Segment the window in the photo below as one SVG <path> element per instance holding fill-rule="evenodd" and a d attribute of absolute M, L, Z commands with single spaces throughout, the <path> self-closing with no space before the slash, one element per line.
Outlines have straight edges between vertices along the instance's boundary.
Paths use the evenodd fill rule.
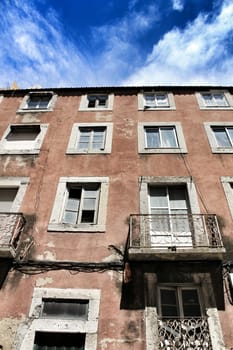
<path fill-rule="evenodd" d="M 21 177 L 5 177 L 7 178 L 2 177 L 1 179 L 0 177 L 0 213 L 13 212 L 18 212 L 25 193 L 26 191 L 27 185 L 29 181 L 29 178 L 25 177 L 19 178 Z"/>
<path fill-rule="evenodd" d="M 222 175 L 221 180 L 225 194 L 230 211 L 233 220 L 233 177 L 231 176 L 223 176 Z"/>
<path fill-rule="evenodd" d="M 7 129 L 2 138 L 0 145 L 0 154 L 38 154 L 47 130 L 49 124 L 33 125 L 17 124 L 19 125 L 10 125 Z"/>
<path fill-rule="evenodd" d="M 30 92 L 29 94 L 25 96 L 22 102 L 18 111 L 19 112 L 42 112 L 49 111 L 53 110 L 57 97 L 53 92 Z"/>
<path fill-rule="evenodd" d="M 84 350 L 85 348 L 85 334 L 73 333 L 65 333 L 45 332 L 36 332 L 33 350 L 61 350 L 59 349 L 66 350 Z"/>
<path fill-rule="evenodd" d="M 108 178 L 100 177 L 94 178 L 88 177 L 72 178 L 68 177 L 60 179 L 55 200 L 55 202 L 48 229 L 51 231 L 69 231 L 100 232 L 105 231 L 107 205 L 108 185 Z"/>
<path fill-rule="evenodd" d="M 198 289 L 190 287 L 159 287 L 159 312 L 161 316 L 166 317 L 199 317 L 202 315 L 200 302 L 199 297 Z"/>
<path fill-rule="evenodd" d="M 138 123 L 138 135 L 139 139 L 138 144 L 139 150 L 138 148 L 139 153 L 187 153 L 185 142 L 182 130 L 180 123 L 177 122 L 173 123 L 169 122 L 165 124 L 163 123 L 153 123 Z"/>
<path fill-rule="evenodd" d="M 55 288 L 35 288 L 34 291 L 29 315 L 30 319 L 30 325 L 25 335 L 25 328 L 23 339 L 19 328 L 19 334 L 21 345 L 20 350 L 58 349 L 75 350 L 97 350 L 97 337 L 100 297 L 100 291 L 96 289 L 73 289 L 67 288 L 63 289 Z"/>
<path fill-rule="evenodd" d="M 218 122 L 215 122 L 211 123 L 204 123 L 204 124 L 209 142 L 213 153 L 233 153 L 233 123 L 229 122 L 220 123 Z"/>
<path fill-rule="evenodd" d="M 143 92 L 138 94 L 138 109 L 141 110 L 151 110 L 175 109 L 175 105 L 173 95 L 172 93 L 162 92 L 157 92 L 152 91 L 148 92 Z"/>
<path fill-rule="evenodd" d="M 85 124 L 84 123 L 80 124 L 76 123 L 73 126 L 70 139 L 68 145 L 67 154 L 84 154 L 88 153 L 92 154 L 101 153 L 111 153 L 112 137 L 112 123 Z"/>
<path fill-rule="evenodd" d="M 205 92 L 197 93 L 196 92 L 197 100 L 201 109 L 215 109 L 213 108 L 222 109 L 226 109 L 233 107 L 231 95 L 226 91 L 209 91 Z"/>
<path fill-rule="evenodd" d="M 100 110 L 112 110 L 113 108 L 113 94 L 105 94 L 107 93 L 100 94 L 96 93 L 98 94 L 91 94 L 83 95 L 81 98 L 80 106 L 79 110 L 83 111 Z"/>

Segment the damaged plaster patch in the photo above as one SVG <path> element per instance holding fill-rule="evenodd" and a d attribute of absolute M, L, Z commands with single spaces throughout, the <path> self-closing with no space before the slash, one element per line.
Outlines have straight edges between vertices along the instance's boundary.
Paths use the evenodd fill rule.
<path fill-rule="evenodd" d="M 51 248 L 55 247 L 55 244 L 54 243 L 50 241 L 50 242 L 47 243 L 47 246 Z"/>
<path fill-rule="evenodd" d="M 27 123 L 40 122 L 40 120 L 37 115 L 36 116 L 34 112 L 33 114 L 31 113 L 26 113 L 28 114 L 24 114 L 22 120 L 23 123 Z"/>
<path fill-rule="evenodd" d="M 100 113 L 102 112 L 97 112 L 96 115 L 96 121 L 112 121 L 112 114 L 108 114 L 108 115 Z"/>
<path fill-rule="evenodd" d="M 38 259 L 41 260 L 48 260 L 52 261 L 56 260 L 56 256 L 55 253 L 53 253 L 49 251 L 44 251 L 44 253 L 43 254 L 38 256 Z"/>
<path fill-rule="evenodd" d="M 25 317 L 24 316 L 20 319 L 10 318 L 5 318 L 1 320 L 0 321 L 0 344 L 4 350 L 9 350 L 13 349 L 13 341 L 15 338 L 18 327 Z"/>
<path fill-rule="evenodd" d="M 48 284 L 49 284 L 53 283 L 53 279 L 51 277 L 47 277 L 45 278 L 38 278 L 36 281 L 36 287 L 43 287 L 47 285 Z"/>
<path fill-rule="evenodd" d="M 109 338 L 105 338 L 100 341 L 100 348 L 101 350 L 114 349 L 121 349 L 123 344 L 129 343 L 142 342 L 142 339 L 138 338 L 132 339 L 134 340 L 124 339 L 119 339 Z"/>

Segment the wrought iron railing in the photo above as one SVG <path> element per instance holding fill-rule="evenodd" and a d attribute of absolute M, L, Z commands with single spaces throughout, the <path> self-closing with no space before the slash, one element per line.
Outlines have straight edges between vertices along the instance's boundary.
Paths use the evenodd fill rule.
<path fill-rule="evenodd" d="M 146 215 L 140 214 L 132 214 L 130 217 L 130 225 L 129 240 L 128 244 L 130 248 L 140 248 L 147 247 L 160 248 L 167 247 L 174 248 L 178 247 L 183 248 L 196 248 L 194 247 L 218 248 L 223 247 L 221 236 L 216 215 L 212 214 L 150 214 Z"/>
<path fill-rule="evenodd" d="M 25 220 L 22 213 L 0 213 L 0 256 L 15 256 L 20 241 L 20 237 L 25 223 Z"/>
<path fill-rule="evenodd" d="M 212 348 L 210 335 L 207 318 L 205 317 L 192 317 L 188 318 L 158 318 L 158 324 L 159 350 L 185 350 L 189 349 L 202 350 L 211 350 Z"/>

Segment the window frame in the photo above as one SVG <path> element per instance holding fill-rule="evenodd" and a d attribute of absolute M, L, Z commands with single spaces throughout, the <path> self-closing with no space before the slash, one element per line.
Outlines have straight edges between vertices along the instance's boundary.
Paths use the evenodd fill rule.
<path fill-rule="evenodd" d="M 223 188 L 227 201 L 229 209 L 231 214 L 232 219 L 233 221 L 233 176 L 221 176 L 221 178 L 220 178 Z"/>
<path fill-rule="evenodd" d="M 97 336 L 100 301 L 100 289 L 75 289 L 67 288 L 63 289 L 57 288 L 34 288 L 31 306 L 29 311 L 30 325 L 25 335 L 21 343 L 20 350 L 29 350 L 33 349 L 35 334 L 40 331 L 42 332 L 61 333 L 75 333 L 86 334 L 85 341 L 85 350 L 93 350 L 97 349 Z M 89 300 L 88 316 L 87 320 L 81 319 L 47 318 L 41 317 L 41 313 L 43 301 L 43 298 L 74 300 Z M 18 333 L 18 337 L 22 339 L 21 333 L 19 328 Z"/>
<path fill-rule="evenodd" d="M 7 128 L 2 137 L 0 141 L 0 154 L 39 154 L 40 152 L 41 147 L 46 134 L 49 124 L 10 124 Z M 26 128 L 36 126 L 40 126 L 40 131 L 34 141 L 25 141 L 21 140 L 15 141 L 8 141 L 6 137 L 10 134 L 12 127 L 22 127 L 22 126 Z M 11 145 L 11 146 L 10 148 L 9 145 Z M 14 146 L 13 143 L 12 142 L 14 142 Z M 11 148 L 13 146 L 15 147 Z"/>
<path fill-rule="evenodd" d="M 233 99 L 229 91 L 225 90 L 210 90 L 206 91 L 196 92 L 196 96 L 198 104 L 200 109 L 205 110 L 212 110 L 216 109 L 221 110 L 226 110 L 233 109 Z M 228 105 L 226 106 L 217 106 L 219 105 L 212 106 L 206 105 L 205 101 L 203 97 L 204 94 L 212 94 L 210 95 L 219 94 L 223 94 Z"/>
<path fill-rule="evenodd" d="M 12 201 L 12 206 L 10 210 L 8 212 L 10 213 L 14 213 L 19 212 L 27 187 L 29 183 L 29 177 L 0 177 L 0 188 L 8 189 L 13 188 L 18 188 L 18 190 L 13 202 Z M 6 211 L 0 211 L 0 213 L 4 213 Z"/>
<path fill-rule="evenodd" d="M 182 129 L 181 123 L 179 122 L 165 122 L 167 123 L 159 122 L 139 122 L 138 125 L 138 153 L 146 154 L 165 153 L 187 153 L 187 149 L 184 136 Z M 146 129 L 153 128 L 167 128 L 165 127 L 169 128 L 173 127 L 176 138 L 177 143 L 177 147 L 168 148 L 168 147 L 151 148 L 147 148 L 146 145 Z"/>
<path fill-rule="evenodd" d="M 32 91 L 25 95 L 17 111 L 17 113 L 26 113 L 28 112 L 33 113 L 53 111 L 57 99 L 57 95 L 52 91 Z M 28 108 L 28 101 L 29 101 L 31 96 L 47 96 L 46 95 L 51 96 L 51 97 L 46 108 Z"/>
<path fill-rule="evenodd" d="M 218 146 L 216 138 L 214 132 L 213 128 L 216 127 L 216 128 L 219 127 L 227 128 L 232 127 L 233 129 L 233 122 L 206 122 L 205 121 L 204 126 L 209 143 L 212 153 L 233 153 L 233 144 L 232 147 L 226 147 Z"/>
<path fill-rule="evenodd" d="M 176 109 L 175 104 L 174 96 L 172 92 L 162 91 L 150 90 L 152 91 L 142 91 L 139 93 L 138 94 L 138 110 L 148 111 L 155 110 L 174 110 Z M 154 93 L 155 97 L 157 95 L 167 95 L 168 106 L 161 106 L 157 105 L 153 106 L 146 106 L 145 101 L 145 96 L 148 95 L 153 95 Z M 156 97 L 155 100 L 156 102 Z"/>
<path fill-rule="evenodd" d="M 108 111 L 113 110 L 114 96 L 114 94 L 112 93 L 102 92 L 104 93 L 89 93 L 81 96 L 80 104 L 79 107 L 79 111 Z M 92 96 L 104 96 L 106 95 L 107 97 L 107 101 L 106 105 L 99 105 L 92 107 L 88 107 L 89 101 L 89 97 Z"/>
<path fill-rule="evenodd" d="M 67 149 L 66 154 L 110 154 L 111 152 L 112 146 L 113 124 L 114 123 L 74 123 L 72 128 L 70 137 Z M 104 149 L 99 150 L 91 149 L 86 150 L 88 151 L 80 150 L 78 149 L 78 145 L 80 136 L 80 129 L 83 128 L 87 128 L 94 129 L 99 127 L 100 128 L 105 128 L 105 142 Z"/>
<path fill-rule="evenodd" d="M 48 226 L 48 231 L 75 232 L 105 232 L 106 228 L 107 204 L 108 197 L 109 177 L 61 177 L 58 184 L 53 207 Z M 67 184 L 82 185 L 92 184 L 94 183 L 99 184 L 99 202 L 96 223 L 89 223 L 71 224 L 63 223 L 62 221 L 64 213 L 66 201 L 68 193 Z"/>

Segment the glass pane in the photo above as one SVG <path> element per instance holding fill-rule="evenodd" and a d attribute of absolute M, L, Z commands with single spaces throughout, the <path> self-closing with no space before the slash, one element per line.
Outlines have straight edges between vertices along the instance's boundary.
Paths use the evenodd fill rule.
<path fill-rule="evenodd" d="M 183 291 L 182 289 L 182 294 L 183 308 L 184 316 L 201 316 L 201 312 L 199 300 L 198 295 L 198 293 L 196 289 L 184 289 Z"/>
<path fill-rule="evenodd" d="M 216 138 L 217 143 L 219 147 L 231 147 L 231 144 L 226 133 L 226 132 L 225 128 L 213 128 L 214 134 Z"/>
<path fill-rule="evenodd" d="M 18 188 L 0 188 L 0 212 L 6 212 L 10 211 L 14 200 L 17 194 L 18 190 Z"/>
<path fill-rule="evenodd" d="M 78 212 L 66 211 L 65 210 L 63 221 L 63 223 L 72 224 L 76 224 L 77 222 L 77 220 Z"/>
<path fill-rule="evenodd" d="M 172 186 L 168 187 L 170 205 L 171 209 L 183 209 L 187 208 L 186 191 L 187 190 L 183 187 L 181 186 L 179 187 Z"/>
<path fill-rule="evenodd" d="M 146 94 L 145 96 L 144 94 L 145 104 L 148 106 L 155 106 L 155 95 L 153 94 Z"/>
<path fill-rule="evenodd" d="M 159 129 L 157 128 L 146 128 L 146 147 L 149 148 L 159 148 L 160 146 L 159 133 Z"/>
<path fill-rule="evenodd" d="M 55 300 L 50 299 L 47 299 L 43 300 L 43 305 L 42 316 L 48 318 L 48 317 L 69 318 L 87 319 L 88 311 L 88 300 L 80 300 L 74 301 L 76 300 L 53 299 Z"/>
<path fill-rule="evenodd" d="M 167 316 L 165 317 L 171 316 L 176 317 L 174 316 L 179 316 L 178 308 L 177 295 L 175 290 L 163 289 L 160 290 L 161 306 L 162 316 Z"/>
<path fill-rule="evenodd" d="M 167 94 L 156 94 L 156 101 L 158 106 L 169 106 Z"/>
<path fill-rule="evenodd" d="M 204 100 L 205 105 L 208 106 L 214 106 L 214 102 L 213 97 L 211 94 L 202 94 L 202 96 Z"/>
<path fill-rule="evenodd" d="M 227 130 L 231 143 L 232 146 L 233 144 L 233 128 L 229 128 L 228 126 Z"/>
<path fill-rule="evenodd" d="M 187 212 L 187 210 L 171 210 L 171 219 L 172 231 L 175 232 L 181 232 L 185 233 L 190 232 L 190 227 Z"/>
<path fill-rule="evenodd" d="M 83 205 L 83 209 L 86 210 L 94 210 L 96 205 L 96 198 L 84 198 Z"/>
<path fill-rule="evenodd" d="M 152 219 L 151 217 L 152 230 L 155 231 L 161 232 L 163 231 L 170 232 L 170 222 L 169 218 L 168 209 L 151 209 Z"/>
<path fill-rule="evenodd" d="M 95 217 L 95 211 L 93 210 L 83 210 L 82 213 L 81 219 L 81 223 L 94 223 Z"/>
<path fill-rule="evenodd" d="M 162 128 L 160 129 L 161 135 L 161 146 L 166 148 L 175 148 L 177 147 L 177 143 L 176 138 L 174 127 L 170 128 Z"/>
<path fill-rule="evenodd" d="M 219 93 L 217 94 L 213 94 L 214 98 L 216 102 L 216 105 L 221 106 L 226 106 L 228 105 L 225 97 L 223 93 Z"/>
<path fill-rule="evenodd" d="M 78 189 L 73 188 L 69 189 L 69 196 L 67 200 L 66 206 L 66 210 L 69 210 L 78 211 L 80 202 L 81 193 L 81 189 Z"/>
<path fill-rule="evenodd" d="M 151 208 L 168 208 L 168 203 L 167 196 L 166 187 L 161 187 L 157 186 L 159 187 L 150 187 L 150 204 Z"/>

